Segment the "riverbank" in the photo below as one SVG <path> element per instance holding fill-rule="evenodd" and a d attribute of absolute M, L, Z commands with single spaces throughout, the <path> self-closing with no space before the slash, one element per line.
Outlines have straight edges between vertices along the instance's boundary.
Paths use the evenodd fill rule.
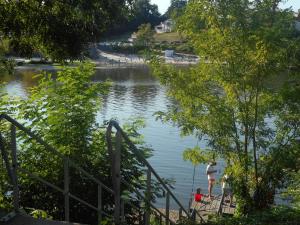
<path fill-rule="evenodd" d="M 137 56 L 133 56 L 131 59 L 130 56 L 121 56 L 106 54 L 111 56 L 115 58 L 113 61 L 113 59 L 109 60 L 110 59 L 104 60 L 90 60 L 94 65 L 95 63 L 95 69 L 114 69 L 121 68 L 119 69 L 133 68 L 148 67 L 148 62 L 141 58 L 139 60 Z M 28 70 L 33 71 L 56 71 L 62 69 L 63 66 L 60 64 L 37 64 L 23 63 L 22 65 L 18 65 L 13 68 L 17 71 L 24 71 Z M 179 60 L 173 59 L 167 59 L 166 62 L 170 64 L 181 66 L 195 65 L 196 63 L 187 61 L 183 62 Z M 69 67 L 75 67 L 77 63 L 70 63 L 65 66 Z M 118 58 L 119 56 L 119 60 L 115 60 Z"/>
<path fill-rule="evenodd" d="M 147 64 L 148 61 L 146 57 L 136 54 L 131 54 L 121 53 L 117 51 L 113 51 L 111 46 L 112 45 L 103 43 L 98 43 L 100 44 L 95 44 L 89 47 L 89 54 L 91 58 L 95 63 L 106 64 Z M 161 51 L 161 52 L 156 54 L 157 57 L 169 64 L 177 64 L 184 65 L 195 64 L 199 63 L 200 59 L 198 56 L 190 54 L 177 53 L 173 52 L 175 53 L 170 57 L 166 57 L 165 55 L 165 51 Z"/>
<path fill-rule="evenodd" d="M 127 54 L 111 51 L 107 47 L 106 51 L 100 44 L 93 44 L 89 49 L 89 57 L 85 58 L 95 64 L 95 69 L 110 68 L 123 68 L 140 66 L 144 66 L 148 64 L 149 60 L 144 56 L 136 54 Z M 27 70 L 44 71 L 42 70 L 53 71 L 58 70 L 62 68 L 62 64 L 57 63 L 53 63 L 42 58 L 33 58 L 29 59 L 25 58 L 8 57 L 8 60 L 13 60 L 15 63 L 15 70 Z M 179 53 L 175 53 L 170 57 L 166 57 L 163 51 L 157 55 L 161 60 L 168 64 L 179 65 L 194 65 L 200 63 L 200 59 L 197 55 Z M 67 63 L 68 66 L 72 67 L 76 65 L 76 61 Z"/>
<path fill-rule="evenodd" d="M 147 59 L 138 55 L 130 54 L 124 54 L 118 53 L 106 52 L 101 50 L 97 50 L 98 52 L 98 58 L 97 60 L 93 60 L 96 64 L 98 63 L 115 64 L 147 64 Z M 173 57 L 169 57 L 159 56 L 163 61 L 164 59 L 166 63 L 171 64 L 182 64 L 186 65 L 191 64 L 197 64 L 199 61 L 199 57 L 192 55 L 184 54 L 180 54 L 176 53 Z"/>
<path fill-rule="evenodd" d="M 18 71 L 24 71 L 28 70 L 35 71 L 56 71 L 62 69 L 62 65 L 56 64 L 24 64 L 20 66 L 15 66 L 15 70 Z M 147 66 L 146 62 L 145 64 L 134 64 L 114 63 L 105 63 L 94 61 L 90 61 L 95 64 L 95 69 L 105 69 L 124 68 L 130 68 L 145 67 Z M 66 66 L 70 67 L 74 67 L 77 65 L 75 64 L 69 64 Z"/>

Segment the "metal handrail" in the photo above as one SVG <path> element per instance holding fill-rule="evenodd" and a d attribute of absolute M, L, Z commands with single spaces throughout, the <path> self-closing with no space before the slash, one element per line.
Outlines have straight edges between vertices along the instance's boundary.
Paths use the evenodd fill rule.
<path fill-rule="evenodd" d="M 126 181 L 127 180 L 122 179 L 122 183 L 126 185 L 128 187 L 138 196 L 145 201 L 148 201 L 146 197 L 144 196 L 131 185 Z M 160 215 L 166 219 L 169 219 L 171 223 L 172 224 L 176 224 L 176 223 L 168 218 L 167 217 L 164 213 L 163 213 L 156 207 L 150 202 L 150 205 L 153 210 L 154 208 L 154 212 L 155 211 Z"/>
<path fill-rule="evenodd" d="M 45 185 L 48 186 L 65 195 L 65 220 L 69 222 L 69 204 L 68 202 L 66 207 L 66 199 L 69 203 L 69 197 L 70 198 L 75 199 L 88 207 L 98 212 L 98 217 L 102 219 L 102 214 L 106 216 L 112 217 L 102 210 L 102 205 L 98 205 L 98 208 L 92 205 L 78 197 L 74 195 L 69 192 L 69 187 L 63 189 L 49 182 L 37 175 L 19 166 L 17 161 L 16 152 L 16 133 L 15 129 L 17 128 L 22 131 L 30 137 L 35 140 L 40 144 L 45 147 L 46 150 L 60 157 L 63 161 L 68 163 L 67 170 L 71 167 L 75 168 L 83 174 L 89 179 L 95 182 L 101 190 L 102 188 L 109 192 L 110 194 L 114 195 L 114 191 L 108 187 L 99 180 L 79 166 L 72 160 L 67 156 L 61 153 L 50 145 L 45 142 L 44 140 L 27 128 L 9 116 L 5 114 L 0 114 L 0 121 L 5 120 L 12 124 L 13 130 L 12 128 L 13 134 L 12 140 L 15 146 L 12 146 L 12 154 L 13 163 L 12 167 L 10 166 L 7 153 L 4 146 L 4 141 L 1 135 L 0 136 L 1 141 L 0 144 L 1 152 L 5 162 L 6 168 L 8 172 L 9 176 L 13 183 L 14 189 L 14 203 L 15 211 L 18 212 L 19 210 L 19 194 L 17 180 L 17 172 L 12 170 L 18 170 L 39 181 Z M 67 173 L 67 178 L 65 176 L 65 182 L 66 184 L 66 179 L 70 179 L 69 178 Z M 101 196 L 98 196 L 98 200 L 100 198 L 101 203 Z"/>
<path fill-rule="evenodd" d="M 108 187 L 99 180 L 79 166 L 71 159 L 58 151 L 29 129 L 24 126 L 9 116 L 5 114 L 0 114 L 0 121 L 5 120 L 11 124 L 14 129 L 14 136 L 13 140 L 16 142 L 15 131 L 16 127 L 17 128 L 22 131 L 40 144 L 45 147 L 46 150 L 51 152 L 58 156 L 66 162 L 67 162 L 67 172 L 65 169 L 65 179 L 64 183 L 68 186 L 63 189 L 56 186 L 48 182 L 42 178 L 35 174 L 31 173 L 20 167 L 18 168 L 16 153 L 16 143 L 14 143 L 14 148 L 12 148 L 13 158 L 13 165 L 11 170 L 8 169 L 8 172 L 12 180 L 14 187 L 14 193 L 17 193 L 16 206 L 15 208 L 18 212 L 19 206 L 17 176 L 16 170 L 18 169 L 22 172 L 27 174 L 33 178 L 38 180 L 44 184 L 53 188 L 65 195 L 65 220 L 68 221 L 69 219 L 69 198 L 72 198 L 78 201 L 92 209 L 97 210 L 100 215 L 108 215 L 102 211 L 102 205 L 96 207 L 81 199 L 74 195 L 69 192 L 68 172 L 70 166 L 78 170 L 88 178 L 98 184 L 98 188 L 104 189 L 117 198 L 121 199 L 120 193 Z M 175 196 L 170 189 L 138 149 L 131 141 L 127 135 L 122 129 L 116 121 L 112 120 L 108 123 L 107 131 L 111 131 L 113 126 L 120 134 L 137 158 L 143 165 L 147 167 L 150 174 L 150 183 L 151 181 L 151 173 L 154 175 L 158 182 L 163 188 L 167 193 L 167 198 L 171 197 L 177 204 L 180 208 L 179 211 L 180 217 L 183 210 L 187 217 L 191 219 L 191 216 L 181 203 Z M 147 202 L 147 197 L 144 196 L 143 198 L 150 207 L 156 211 L 162 216 L 166 218 L 169 223 L 174 224 L 174 222 L 170 220 L 169 216 L 169 212 L 166 211 L 166 215 L 159 211 L 151 202 L 151 200 Z M 4 145 L 3 141 L 1 136 L 1 153 L 5 152 Z M 203 219 L 198 212 L 195 213 L 199 216 L 202 222 Z M 98 203 L 102 199 L 98 197 Z M 118 208 L 115 208 L 114 212 L 118 211 Z M 167 201 L 169 202 L 169 198 Z M 169 205 L 168 208 L 169 211 Z"/>
<path fill-rule="evenodd" d="M 168 193 L 169 192 L 172 197 L 175 201 L 184 211 L 188 216 L 188 213 L 185 208 L 184 208 L 180 202 L 175 196 L 170 189 L 164 182 L 162 179 L 154 169 L 151 165 L 144 157 L 134 144 L 133 144 L 129 138 L 116 121 L 113 120 L 109 122 L 109 126 L 112 126 L 121 133 L 126 142 L 131 148 L 133 152 L 144 165 L 152 172 L 160 183 L 165 189 Z"/>
<path fill-rule="evenodd" d="M 127 135 L 122 129 L 116 121 L 112 120 L 108 123 L 108 128 L 106 129 L 111 131 L 112 127 L 114 127 L 121 135 L 124 139 L 127 144 L 128 144 L 132 151 L 137 157 L 151 172 L 155 176 L 158 181 L 163 187 L 166 191 L 166 192 L 170 194 L 170 195 L 177 204 L 185 213 L 188 217 L 189 218 L 191 218 L 191 216 L 188 212 L 183 206 L 180 202 L 175 196 L 170 189 L 165 183 L 162 179 L 154 169 L 151 165 L 141 153 L 138 149 L 132 142 Z M 203 219 L 199 213 L 197 211 L 197 214 L 200 218 L 202 222 L 203 220 Z"/>
<path fill-rule="evenodd" d="M 94 181 L 96 183 L 100 185 L 105 189 L 111 193 L 113 194 L 113 190 L 112 189 L 108 187 L 99 180 L 97 179 L 87 172 L 82 168 L 76 164 L 73 160 L 61 153 L 53 147 L 45 142 L 44 140 L 37 135 L 32 132 L 32 131 L 21 124 L 14 119 L 9 116 L 5 114 L 1 114 L 0 117 L 0 121 L 3 119 L 5 119 L 16 127 L 24 132 L 32 138 L 36 140 L 39 144 L 43 145 L 46 149 L 57 155 L 61 158 L 65 160 L 66 159 L 68 159 L 70 164 L 72 164 L 73 167 L 77 169 L 84 174 L 90 179 Z"/>

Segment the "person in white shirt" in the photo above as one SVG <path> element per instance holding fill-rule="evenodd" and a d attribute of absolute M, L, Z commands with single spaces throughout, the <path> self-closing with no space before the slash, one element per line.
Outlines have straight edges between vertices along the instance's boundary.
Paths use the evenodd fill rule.
<path fill-rule="evenodd" d="M 209 198 L 210 200 L 213 196 L 212 195 L 212 189 L 215 182 L 215 174 L 217 171 L 214 166 L 216 165 L 216 162 L 210 162 L 207 167 L 206 169 L 206 173 L 208 177 L 208 190 Z"/>
<path fill-rule="evenodd" d="M 230 188 L 228 181 L 229 177 L 227 174 L 225 174 L 222 179 L 222 194 L 224 194 L 224 198 L 228 197 L 229 198 L 229 202 L 230 206 L 232 205 L 232 201 L 233 197 L 231 186 Z"/>

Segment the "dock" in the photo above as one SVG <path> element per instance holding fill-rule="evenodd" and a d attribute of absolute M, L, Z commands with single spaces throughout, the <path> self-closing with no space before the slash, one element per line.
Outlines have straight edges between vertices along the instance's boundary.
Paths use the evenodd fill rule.
<path fill-rule="evenodd" d="M 226 196 L 226 197 L 221 194 L 220 195 L 216 195 L 211 201 L 205 194 L 202 198 L 200 202 L 196 202 L 193 198 L 193 200 L 190 207 L 190 215 L 192 215 L 193 220 L 200 222 L 207 222 L 210 216 L 215 214 L 232 216 L 235 212 L 235 200 L 233 197 L 233 201 L 230 205 L 229 199 L 230 198 Z M 178 221 L 180 220 L 179 215 L 179 211 L 177 210 L 170 210 L 169 213 L 170 219 L 173 221 Z M 159 211 L 164 214 L 167 213 L 165 209 L 160 208 Z M 186 217 L 186 216 L 183 212 L 183 216 Z M 201 215 L 202 219 L 200 217 Z"/>
<path fill-rule="evenodd" d="M 204 195 L 201 200 L 201 201 L 197 202 L 194 200 L 192 201 L 190 209 L 191 212 L 195 211 L 195 214 L 196 220 L 199 220 L 198 215 L 200 215 L 206 222 L 208 219 L 209 215 L 217 214 L 228 215 L 233 215 L 235 212 L 235 202 L 234 198 L 233 201 L 230 205 L 229 197 L 225 197 L 224 195 L 217 195 L 211 200 L 209 199 L 207 195 Z"/>

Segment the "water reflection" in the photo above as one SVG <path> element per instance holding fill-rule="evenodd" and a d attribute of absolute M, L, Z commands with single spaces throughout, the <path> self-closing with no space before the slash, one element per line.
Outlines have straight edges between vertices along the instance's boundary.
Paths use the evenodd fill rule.
<path fill-rule="evenodd" d="M 25 70 L 23 71 L 17 71 L 16 70 L 14 74 L 9 74 L 5 73 L 0 75 L 0 81 L 6 83 L 6 91 L 7 91 L 9 95 L 13 96 L 26 97 L 27 95 L 27 90 L 31 87 L 37 85 L 38 81 L 39 80 L 32 75 L 38 74 L 37 73 L 37 71 L 31 70 Z"/>
<path fill-rule="evenodd" d="M 182 151 L 186 148 L 193 147 L 197 144 L 204 148 L 206 143 L 199 142 L 193 137 L 189 137 L 181 138 L 178 128 L 174 127 L 170 124 L 164 124 L 156 120 L 153 114 L 158 111 L 165 111 L 169 105 L 175 104 L 166 95 L 166 91 L 152 75 L 148 68 L 141 66 L 142 67 L 125 68 L 98 69 L 92 79 L 95 83 L 110 79 L 113 83 L 108 93 L 102 96 L 102 106 L 97 115 L 97 119 L 100 124 L 103 121 L 113 118 L 117 119 L 121 124 L 125 123 L 129 118 L 136 117 L 144 117 L 147 126 L 141 130 L 147 144 L 152 146 L 155 151 L 153 157 L 149 160 L 153 166 L 161 176 L 175 179 L 176 181 L 174 194 L 187 206 L 192 186 L 193 167 L 190 163 L 182 161 Z M 26 91 L 31 87 L 37 84 L 37 80 L 31 77 L 38 72 L 34 70 L 24 70 L 16 72 L 16 75 L 9 77 L 6 76 L 0 79 L 7 82 L 6 88 L 11 95 L 26 96 Z M 207 185 L 204 164 L 196 169 L 196 175 L 195 186 L 199 186 L 205 189 Z M 220 191 L 220 187 L 216 187 L 216 191 Z"/>
<path fill-rule="evenodd" d="M 135 67 L 113 68 L 109 68 L 97 69 L 95 75 L 92 80 L 95 81 L 104 81 L 108 79 L 112 80 L 116 83 L 121 83 L 124 85 L 130 85 L 143 84 L 148 85 L 152 83 L 157 83 L 155 77 L 150 74 L 150 71 L 148 67 L 144 66 L 137 66 Z"/>

